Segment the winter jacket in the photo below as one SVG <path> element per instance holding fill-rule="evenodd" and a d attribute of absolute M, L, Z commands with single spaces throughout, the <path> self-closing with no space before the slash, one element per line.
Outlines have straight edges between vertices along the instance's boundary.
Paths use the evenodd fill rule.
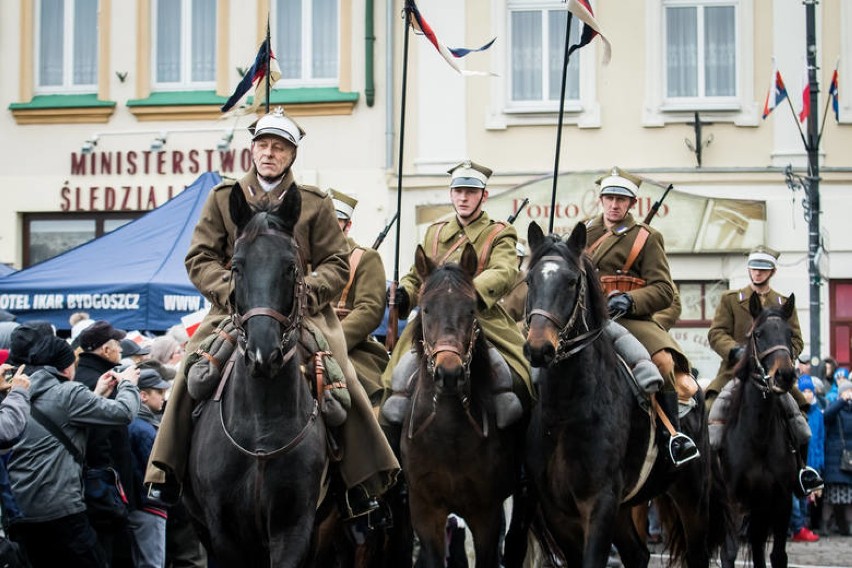
<path fill-rule="evenodd" d="M 166 510 L 158 503 L 150 501 L 147 497 L 147 493 L 144 483 L 144 478 L 147 464 L 159 425 L 159 417 L 152 412 L 146 405 L 142 404 L 137 416 L 131 423 L 129 427 L 130 445 L 133 470 L 131 483 L 127 488 L 129 493 L 134 493 L 138 509 L 160 516 L 166 517 Z"/>
<path fill-rule="evenodd" d="M 841 471 L 840 466 L 840 461 L 842 449 L 839 426 L 842 425 L 847 450 L 852 450 L 852 401 L 846 401 L 839 399 L 829 405 L 824 414 L 825 434 L 825 482 L 831 484 L 841 484 L 852 485 L 852 473 Z M 837 423 L 840 418 L 840 424 Z"/>
<path fill-rule="evenodd" d="M 19 522 L 46 522 L 85 511 L 82 468 L 62 443 L 31 416 L 21 441 L 13 447 L 8 464 L 8 470 L 14 495 L 23 517 Z M 116 399 L 112 400 L 96 395 L 81 383 L 66 380 L 54 367 L 45 367 L 31 375 L 30 395 L 33 407 L 39 409 L 67 435 L 80 452 L 84 453 L 88 426 L 116 426 L 129 424 L 139 409 L 139 393 L 137 387 L 126 380 L 118 383 Z"/>
<path fill-rule="evenodd" d="M 25 429 L 30 412 L 30 400 L 29 389 L 13 388 L 6 396 L 0 405 L 0 449 L 7 451 L 19 440 Z M 0 510 L 2 510 L 2 523 L 4 528 L 22 516 L 13 495 L 6 466 L 7 455 L 0 462 Z"/>
<path fill-rule="evenodd" d="M 807 413 L 808 422 L 811 430 L 811 437 L 808 448 L 807 465 L 819 471 L 823 471 L 825 466 L 825 427 L 823 413 L 818 404 L 815 402 L 809 406 Z"/>

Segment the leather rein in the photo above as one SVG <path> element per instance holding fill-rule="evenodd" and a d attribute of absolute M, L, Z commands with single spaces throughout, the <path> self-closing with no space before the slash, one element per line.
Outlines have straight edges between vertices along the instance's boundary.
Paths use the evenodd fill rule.
<path fill-rule="evenodd" d="M 765 399 L 768 394 L 782 394 L 786 392 L 776 384 L 775 376 L 781 363 L 776 361 L 771 368 L 767 371 L 762 362 L 768 355 L 780 351 L 784 351 L 792 358 L 791 350 L 788 346 L 779 344 L 770 347 L 764 350 L 759 352 L 754 334 L 754 325 L 748 335 L 750 343 L 751 357 L 756 369 L 751 373 L 751 377 L 755 380 L 755 385 L 761 392 Z M 784 319 L 777 315 L 771 315 L 766 318 L 766 320 L 773 318 Z"/>
<path fill-rule="evenodd" d="M 527 312 L 525 320 L 528 327 L 533 315 L 539 315 L 550 321 L 558 330 L 559 339 L 555 356 L 551 364 L 554 365 L 577 354 L 596 340 L 603 331 L 603 327 L 595 330 L 590 329 L 585 317 L 586 307 L 587 274 L 584 267 L 579 266 L 580 282 L 576 301 L 567 322 L 563 322 L 560 316 L 549 311 L 537 308 Z M 567 263 L 564 257 L 556 255 L 547 255 L 540 258 L 538 262 L 549 261 Z M 582 325 L 582 332 L 575 334 L 575 326 L 579 321 Z"/>

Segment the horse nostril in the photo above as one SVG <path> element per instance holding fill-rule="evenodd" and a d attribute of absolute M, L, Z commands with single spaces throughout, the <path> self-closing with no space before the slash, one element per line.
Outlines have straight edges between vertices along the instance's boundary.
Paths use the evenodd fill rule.
<path fill-rule="evenodd" d="M 554 359 L 556 354 L 556 348 L 549 342 L 545 342 L 541 345 L 537 347 L 532 347 L 528 341 L 524 346 L 524 355 L 529 360 L 532 367 L 546 367 L 550 365 Z"/>
<path fill-rule="evenodd" d="M 446 391 L 453 392 L 457 390 L 459 381 L 461 377 L 462 369 L 459 365 L 449 369 L 443 366 L 438 366 L 435 371 L 435 382 L 439 385 Z"/>

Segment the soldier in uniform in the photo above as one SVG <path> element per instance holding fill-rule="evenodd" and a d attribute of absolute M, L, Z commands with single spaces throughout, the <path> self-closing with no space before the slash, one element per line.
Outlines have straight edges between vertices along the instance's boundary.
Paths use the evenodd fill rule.
<path fill-rule="evenodd" d="M 709 413 L 718 396 L 734 376 L 734 369 L 744 353 L 748 335 L 753 322 L 748 305 L 753 294 L 757 294 L 763 306 L 782 306 L 788 299 L 771 288 L 770 281 L 776 272 L 779 252 L 761 245 L 752 250 L 748 256 L 747 267 L 750 283 L 741 289 L 727 291 L 720 300 L 708 336 L 710 346 L 722 359 L 716 378 L 708 385 L 705 393 L 706 407 Z M 798 358 L 804 345 L 797 314 L 794 310 L 789 321 L 792 333 L 792 358 Z M 808 493 L 822 486 L 822 480 L 817 472 L 810 468 L 803 468 L 799 477 L 802 482 L 804 492 Z M 795 403 L 783 397 L 784 401 L 806 410 L 809 404 L 795 385 L 790 392 Z M 793 421 L 788 429 L 791 433 L 802 427 L 802 422 L 798 420 L 799 416 L 794 411 L 789 414 Z M 807 456 L 806 448 L 801 455 Z M 725 415 L 718 420 L 724 421 Z M 802 445 L 797 443 L 793 447 Z"/>
<path fill-rule="evenodd" d="M 522 329 L 525 324 L 524 318 L 526 298 L 528 291 L 528 287 L 526 279 L 527 275 L 527 271 L 524 265 L 527 255 L 527 250 L 525 244 L 519 240 L 516 244 L 516 252 L 518 259 L 518 274 L 511 289 L 500 301 L 500 303 L 511 318 L 518 323 L 519 329 Z"/>
<path fill-rule="evenodd" d="M 504 427 L 520 419 L 532 398 L 529 365 L 523 354 L 524 338 L 499 301 L 513 286 L 518 272 L 516 251 L 517 235 L 515 228 L 504 222 L 491 220 L 483 208 L 488 198 L 486 184 L 492 170 L 470 161 L 465 161 L 451 168 L 450 197 L 456 214 L 451 220 L 432 224 L 427 230 L 422 245 L 427 255 L 439 265 L 449 261 L 458 262 L 464 245 L 469 242 L 473 245 L 480 260 L 480 271 L 473 281 L 478 297 L 477 320 L 491 347 L 490 353 L 496 376 L 493 388 L 498 426 Z M 417 367 L 411 344 L 412 326 L 408 326 L 397 344 L 383 378 L 384 384 L 391 387 L 392 377 L 409 375 L 407 369 Z M 401 317 L 405 317 L 418 302 L 422 282 L 413 265 L 408 274 L 400 280 L 395 299 Z"/>
<path fill-rule="evenodd" d="M 342 428 L 343 457 L 339 469 L 347 490 L 345 499 L 350 515 L 364 514 L 378 507 L 375 497 L 383 493 L 394 481 L 399 465 L 379 427 L 367 397 L 346 354 L 347 350 L 340 323 L 329 302 L 340 293 L 347 279 L 349 247 L 338 225 L 330 197 L 318 188 L 296 184 L 291 167 L 304 131 L 279 109 L 260 118 L 250 129 L 253 168 L 239 181 L 227 180 L 211 190 L 194 231 L 185 262 L 190 280 L 213 305 L 186 349 L 189 354 L 229 315 L 229 298 L 233 288 L 230 269 L 236 230 L 228 212 L 230 191 L 242 191 L 249 204 L 262 204 L 281 199 L 286 191 L 299 191 L 302 199 L 301 214 L 294 230 L 303 261 L 307 292 L 306 318 L 323 333 L 344 373 L 352 400 L 352 407 Z M 186 389 L 186 369 L 180 366 L 151 455 L 145 480 L 164 502 L 175 500 L 186 471 L 191 430 L 191 413 L 194 403 Z"/>
<path fill-rule="evenodd" d="M 661 438 L 666 444 L 666 451 L 675 465 L 680 465 L 698 457 L 699 452 L 692 439 L 680 432 L 676 381 L 693 382 L 688 360 L 677 343 L 653 317 L 656 313 L 671 308 L 674 298 L 674 291 L 662 235 L 645 223 L 637 222 L 629 212 L 636 202 L 641 179 L 618 168 L 613 168 L 610 174 L 598 180 L 603 213 L 587 222 L 588 252 L 598 271 L 604 291 L 608 298 L 608 311 L 612 317 L 620 317 L 618 322 L 637 338 L 647 350 L 664 379 L 664 386 L 657 398 L 661 408 L 677 432 L 672 437 L 666 431 Z"/>
<path fill-rule="evenodd" d="M 384 393 L 381 378 L 389 359 L 386 348 L 370 335 L 381 323 L 385 308 L 385 272 L 381 256 L 371 248 L 361 246 L 348 235 L 352 225 L 351 218 L 358 201 L 350 195 L 331 189 L 330 192 L 340 227 L 346 237 L 350 250 L 348 280 L 342 292 L 332 303 L 342 326 L 350 360 L 374 408 L 380 403 Z"/>

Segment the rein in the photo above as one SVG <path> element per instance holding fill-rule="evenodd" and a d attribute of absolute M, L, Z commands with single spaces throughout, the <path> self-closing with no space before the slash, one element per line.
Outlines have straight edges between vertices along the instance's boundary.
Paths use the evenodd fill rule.
<path fill-rule="evenodd" d="M 559 339 L 554 359 L 551 366 L 571 357 L 593 343 L 603 332 L 603 327 L 595 330 L 591 330 L 585 318 L 586 306 L 587 275 L 584 267 L 580 266 L 580 283 L 576 301 L 567 322 L 563 323 L 558 315 L 543 309 L 533 309 L 526 316 L 526 323 L 529 324 L 533 315 L 539 315 L 550 321 L 558 330 Z M 562 256 L 554 255 L 547 255 L 540 258 L 541 261 L 567 262 Z M 583 332 L 573 336 L 578 319 L 582 325 Z"/>

